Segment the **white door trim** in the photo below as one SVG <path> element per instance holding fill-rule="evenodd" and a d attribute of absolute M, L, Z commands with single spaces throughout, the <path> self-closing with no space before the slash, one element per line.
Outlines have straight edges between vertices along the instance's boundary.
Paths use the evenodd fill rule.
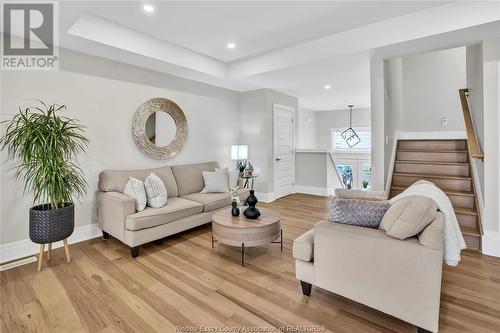
<path fill-rule="evenodd" d="M 295 108 L 278 104 L 273 104 L 273 161 L 272 159 L 273 165 L 273 182 L 275 197 L 272 199 L 279 199 L 276 189 L 277 189 L 277 183 L 278 177 L 277 177 L 276 154 L 277 149 L 276 144 L 277 140 L 276 139 L 276 134 L 277 114 L 278 109 L 282 111 L 287 111 L 291 113 L 292 125 L 292 138 L 291 142 L 292 148 L 292 193 L 294 192 L 295 182 L 295 146 L 294 142 L 295 138 L 294 139 L 295 115 Z"/>

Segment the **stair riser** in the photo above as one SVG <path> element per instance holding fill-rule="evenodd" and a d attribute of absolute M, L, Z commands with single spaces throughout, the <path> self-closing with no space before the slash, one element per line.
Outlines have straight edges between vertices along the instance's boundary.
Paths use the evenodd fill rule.
<path fill-rule="evenodd" d="M 398 143 L 398 149 L 406 149 L 410 150 L 414 149 L 418 149 L 433 150 L 431 149 L 440 150 L 466 150 L 466 142 L 463 140 L 459 140 L 455 141 L 451 140 L 440 141 L 438 140 L 434 141 L 416 140 L 400 140 Z"/>
<path fill-rule="evenodd" d="M 413 173 L 434 174 L 454 176 L 462 176 L 469 177 L 470 175 L 469 169 L 468 165 L 442 165 L 424 164 L 420 164 L 404 163 L 398 162 L 396 164 L 395 171 L 403 173 Z"/>
<path fill-rule="evenodd" d="M 407 176 L 393 175 L 393 184 L 396 186 L 404 186 L 406 187 L 412 184 L 421 179 L 427 180 L 432 182 L 441 189 L 446 190 L 472 191 L 472 187 L 471 180 L 467 179 L 450 179 L 430 178 L 415 176 Z"/>
<path fill-rule="evenodd" d="M 447 196 L 448 196 L 454 207 L 461 207 L 474 209 L 475 207 L 475 202 L 474 197 L 470 196 L 452 195 L 448 194 Z"/>
<path fill-rule="evenodd" d="M 389 198 L 392 198 L 398 194 L 399 194 L 403 191 L 397 190 L 395 190 L 391 189 L 389 196 Z"/>
<path fill-rule="evenodd" d="M 465 234 L 463 235 L 468 249 L 479 250 L 480 246 L 480 236 L 478 235 L 465 235 Z"/>
<path fill-rule="evenodd" d="M 467 156 L 466 152 L 416 152 L 398 151 L 397 153 L 396 160 L 400 161 L 401 160 L 410 161 L 445 162 L 458 162 L 463 163 L 467 162 Z"/>
<path fill-rule="evenodd" d="M 463 226 L 472 227 L 476 228 L 477 224 L 477 216 L 473 215 L 464 214 L 456 213 L 457 219 L 460 225 Z"/>
<path fill-rule="evenodd" d="M 451 202 L 454 207 L 460 207 L 469 208 L 473 209 L 475 207 L 474 198 L 475 197 L 467 196 L 455 195 L 447 194 Z M 391 190 L 390 193 L 390 198 L 391 198 L 398 194 L 402 192 L 403 191 L 397 190 Z"/>

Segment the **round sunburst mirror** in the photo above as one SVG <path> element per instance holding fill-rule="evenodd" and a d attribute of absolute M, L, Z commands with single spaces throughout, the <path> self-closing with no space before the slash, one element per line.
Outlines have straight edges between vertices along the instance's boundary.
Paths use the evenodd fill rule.
<path fill-rule="evenodd" d="M 169 99 L 161 98 L 153 98 L 143 103 L 134 114 L 132 129 L 132 134 L 137 147 L 148 157 L 159 160 L 169 159 L 177 155 L 182 149 L 186 141 L 188 132 L 187 121 L 185 115 L 178 105 Z"/>

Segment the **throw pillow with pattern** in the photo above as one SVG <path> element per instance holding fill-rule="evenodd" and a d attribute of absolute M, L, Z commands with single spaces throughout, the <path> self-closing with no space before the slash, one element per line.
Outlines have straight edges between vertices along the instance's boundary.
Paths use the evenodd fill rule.
<path fill-rule="evenodd" d="M 349 199 L 341 198 L 334 198 L 331 205 L 329 221 L 333 222 L 371 228 L 378 228 L 381 221 L 390 206 L 390 202 L 387 200 L 374 201 L 374 200 Z"/>

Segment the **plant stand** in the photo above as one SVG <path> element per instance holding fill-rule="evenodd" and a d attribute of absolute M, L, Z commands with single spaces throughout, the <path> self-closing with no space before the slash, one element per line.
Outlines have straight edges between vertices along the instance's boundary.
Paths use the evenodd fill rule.
<path fill-rule="evenodd" d="M 43 264 L 44 253 L 45 249 L 45 244 L 40 244 L 40 250 L 38 260 L 38 272 L 40 272 Z M 71 261 L 70 257 L 69 248 L 68 244 L 67 239 L 63 239 L 65 253 L 67 262 L 69 263 Z M 47 261 L 50 261 L 51 254 L 52 248 L 52 243 L 48 243 L 47 257 Z"/>

